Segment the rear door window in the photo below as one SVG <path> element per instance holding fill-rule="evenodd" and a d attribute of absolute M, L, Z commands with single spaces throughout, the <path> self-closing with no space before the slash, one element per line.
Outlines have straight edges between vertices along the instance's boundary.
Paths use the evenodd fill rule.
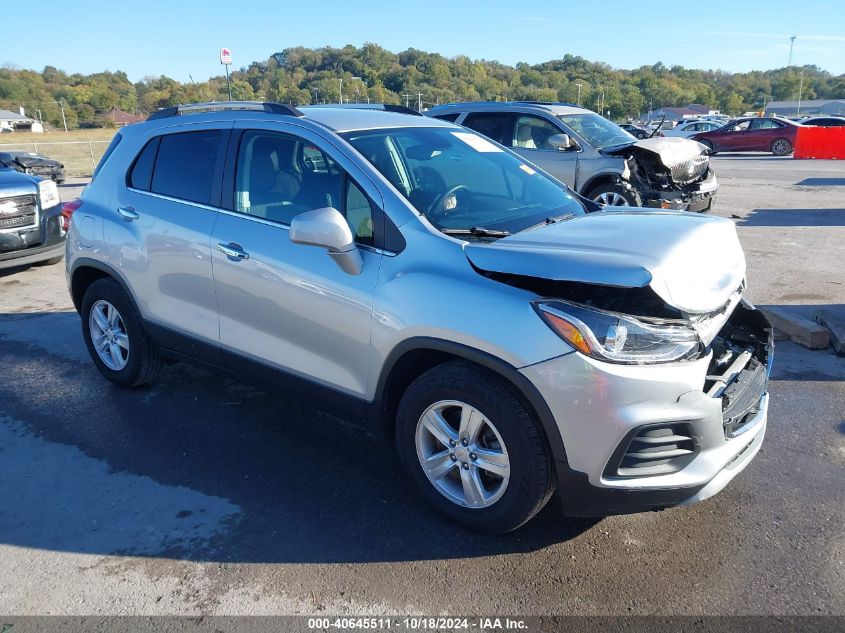
<path fill-rule="evenodd" d="M 150 187 L 152 192 L 202 204 L 210 204 L 216 164 L 220 154 L 220 149 L 223 132 L 219 130 L 203 130 L 205 131 L 177 133 L 161 136 Z"/>
<path fill-rule="evenodd" d="M 513 145 L 514 135 L 514 115 L 507 113 L 469 113 L 463 122 L 464 126 L 468 127 L 501 144 L 509 147 Z"/>

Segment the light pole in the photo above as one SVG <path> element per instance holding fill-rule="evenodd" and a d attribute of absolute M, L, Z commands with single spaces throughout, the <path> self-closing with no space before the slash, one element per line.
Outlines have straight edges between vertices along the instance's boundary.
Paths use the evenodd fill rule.
<path fill-rule="evenodd" d="M 800 73 L 799 89 L 798 96 L 797 111 L 797 115 L 800 116 L 800 111 L 802 94 L 803 86 L 803 68 Z"/>
<path fill-rule="evenodd" d="M 343 79 L 339 77 L 339 102 L 342 106 L 343 103 L 342 88 Z"/>
<path fill-rule="evenodd" d="M 790 47 L 789 56 L 788 67 L 792 67 L 792 59 L 794 42 L 796 38 L 795 34 L 794 36 L 790 36 Z"/>
<path fill-rule="evenodd" d="M 582 84 L 578 83 L 576 83 L 576 85 L 578 89 L 577 104 L 579 108 L 581 104 L 581 92 Z"/>

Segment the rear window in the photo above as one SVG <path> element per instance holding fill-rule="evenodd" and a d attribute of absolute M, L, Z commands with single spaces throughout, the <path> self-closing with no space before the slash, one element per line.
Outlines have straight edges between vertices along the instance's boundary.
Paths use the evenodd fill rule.
<path fill-rule="evenodd" d="M 459 111 L 458 113 L 445 114 L 441 115 L 434 115 L 433 118 L 450 122 L 455 122 L 460 115 Z"/>
<path fill-rule="evenodd" d="M 203 131 L 169 134 L 161 137 L 156 155 L 149 190 L 155 193 L 204 204 L 210 204 L 215 165 L 219 154 L 222 136 L 222 130 L 207 130 Z M 147 157 L 140 155 L 138 161 Z M 139 181 L 142 175 L 139 171 Z"/>

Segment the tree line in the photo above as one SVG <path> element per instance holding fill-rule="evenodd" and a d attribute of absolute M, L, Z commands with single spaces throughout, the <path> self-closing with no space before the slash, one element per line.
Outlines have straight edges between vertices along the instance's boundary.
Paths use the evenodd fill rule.
<path fill-rule="evenodd" d="M 375 102 L 427 107 L 440 103 L 473 100 L 524 100 L 578 102 L 594 110 L 601 102 L 606 115 L 615 120 L 635 118 L 652 108 L 702 103 L 732 115 L 763 108 L 767 101 L 797 99 L 801 87 L 801 99 L 845 98 L 845 75 L 835 76 L 814 65 L 741 73 L 692 69 L 658 63 L 628 71 L 568 54 L 545 63 L 507 65 L 460 55 L 452 58 L 411 48 L 396 54 L 370 42 L 360 47 L 289 48 L 231 73 L 232 99 L 273 101 L 298 105 L 343 101 Z M 228 99 L 226 77 L 216 76 L 204 82 L 181 83 L 166 76 L 149 76 L 133 84 L 123 71 L 72 75 L 49 65 L 40 72 L 6 67 L 0 69 L 0 108 L 16 110 L 18 106 L 56 128 L 63 127 L 62 107 L 68 128 L 109 126 L 113 123 L 105 114 L 115 107 L 127 112 L 148 114 L 160 108 L 182 103 Z"/>

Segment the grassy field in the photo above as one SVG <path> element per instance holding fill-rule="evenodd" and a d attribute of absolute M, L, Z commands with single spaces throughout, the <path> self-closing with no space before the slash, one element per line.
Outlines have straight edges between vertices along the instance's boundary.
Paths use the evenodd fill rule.
<path fill-rule="evenodd" d="M 86 129 L 66 132 L 62 131 L 52 131 L 39 134 L 27 132 L 18 132 L 0 135 L 0 152 L 16 150 L 40 153 L 64 163 L 67 176 L 89 176 L 117 130 L 113 129 Z"/>

